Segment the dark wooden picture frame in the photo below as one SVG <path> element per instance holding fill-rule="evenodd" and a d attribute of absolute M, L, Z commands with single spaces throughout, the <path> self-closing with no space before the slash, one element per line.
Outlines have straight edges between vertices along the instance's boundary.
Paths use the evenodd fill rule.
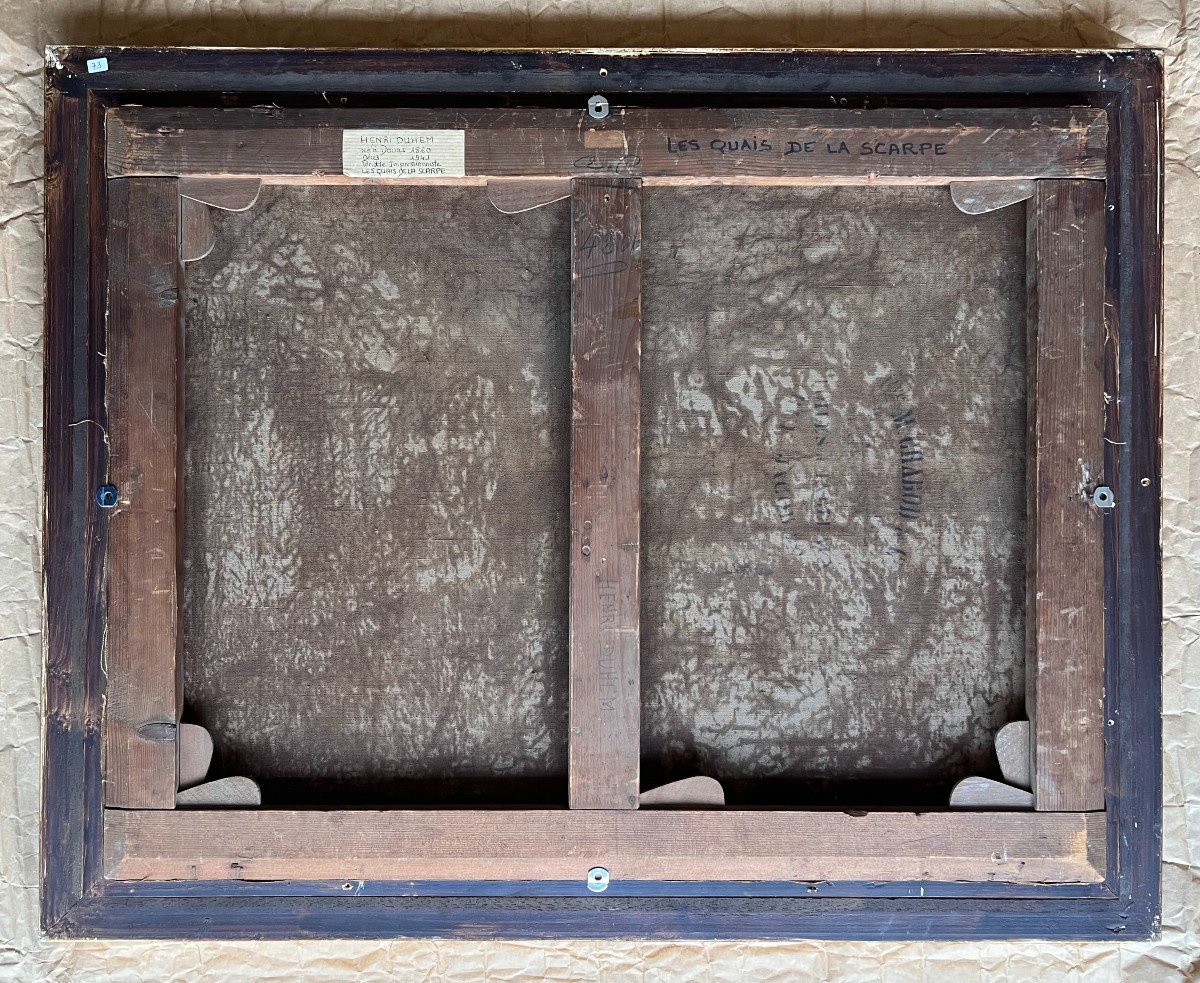
<path fill-rule="evenodd" d="M 1161 226 L 1161 64 L 1152 52 L 775 52 L 743 53 L 311 52 L 50 48 L 47 61 L 46 593 L 48 638 L 42 921 L 50 934 L 161 937 L 460 935 L 906 938 L 1147 936 L 1157 930 L 1160 822 L 1159 557 Z M 246 208 L 262 183 L 343 182 L 343 131 L 373 128 L 454 129 L 465 134 L 465 183 L 484 185 L 496 206 L 572 198 L 572 349 L 607 355 L 575 362 L 571 510 L 571 810 L 176 811 L 179 712 L 178 449 L 179 397 L 182 264 L 212 246 L 208 208 Z M 642 183 L 710 183 L 947 183 L 963 212 L 1028 201 L 1030 364 L 1029 680 L 1032 811 L 844 812 L 638 810 L 638 488 L 640 277 L 637 261 Z M 800 130 L 913 150 L 865 157 L 672 155 L 668 135 L 685 131 L 700 144 L 751 127 L 785 148 Z M 588 890 L 587 867 L 601 859 L 613 880 L 603 894 Z M 621 111 L 589 121 L 586 99 L 604 92 Z M 100 487 L 119 489 L 119 508 L 100 508 Z M 607 555 L 615 559 L 602 580 L 593 567 Z"/>

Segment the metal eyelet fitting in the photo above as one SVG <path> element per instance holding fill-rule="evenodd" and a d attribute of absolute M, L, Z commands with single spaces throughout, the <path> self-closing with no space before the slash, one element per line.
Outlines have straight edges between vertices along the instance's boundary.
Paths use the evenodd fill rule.
<path fill-rule="evenodd" d="M 118 502 L 118 491 L 116 487 L 110 484 L 100 485 L 95 492 L 95 502 L 100 508 L 107 509 L 115 507 Z"/>
<path fill-rule="evenodd" d="M 595 95 L 589 98 L 587 105 L 589 115 L 594 119 L 604 119 L 608 117 L 610 112 L 609 102 L 603 95 Z"/>
<path fill-rule="evenodd" d="M 586 883 L 589 891 L 593 893 L 602 893 L 607 889 L 610 879 L 609 873 L 606 868 L 597 866 L 588 871 Z"/>
<path fill-rule="evenodd" d="M 1115 507 L 1115 496 L 1111 488 L 1102 485 L 1097 487 L 1094 491 L 1092 497 L 1093 503 L 1097 508 L 1107 510 Z"/>

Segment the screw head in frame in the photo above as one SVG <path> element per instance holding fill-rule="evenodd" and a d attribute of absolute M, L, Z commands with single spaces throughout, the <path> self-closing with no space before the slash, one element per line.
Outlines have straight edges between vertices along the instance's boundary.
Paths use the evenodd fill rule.
<path fill-rule="evenodd" d="M 1115 497 L 1113 491 L 1107 486 L 1102 485 L 1095 489 L 1092 497 L 1093 503 L 1098 509 L 1112 509 L 1115 505 Z"/>
<path fill-rule="evenodd" d="M 109 509 L 115 507 L 118 501 L 118 491 L 116 487 L 110 484 L 100 485 L 95 492 L 95 499 L 96 503 L 100 508 Z"/>
<path fill-rule="evenodd" d="M 610 880 L 609 873 L 606 868 L 597 866 L 588 871 L 586 884 L 589 890 L 593 893 L 603 893 L 607 888 Z"/>
<path fill-rule="evenodd" d="M 595 95 L 589 98 L 587 105 L 589 115 L 595 119 L 603 119 L 608 117 L 610 110 L 608 101 L 603 95 Z"/>

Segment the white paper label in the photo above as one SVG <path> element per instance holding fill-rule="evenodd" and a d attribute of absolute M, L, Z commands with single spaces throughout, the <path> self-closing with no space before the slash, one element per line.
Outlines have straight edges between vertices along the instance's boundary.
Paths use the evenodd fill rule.
<path fill-rule="evenodd" d="M 86 66 L 89 73 L 98 73 L 105 72 L 110 68 L 106 57 L 87 59 Z"/>
<path fill-rule="evenodd" d="M 381 129 L 377 130 L 343 130 L 343 174 L 354 177 L 465 177 L 465 132 L 461 130 L 418 130 Z"/>

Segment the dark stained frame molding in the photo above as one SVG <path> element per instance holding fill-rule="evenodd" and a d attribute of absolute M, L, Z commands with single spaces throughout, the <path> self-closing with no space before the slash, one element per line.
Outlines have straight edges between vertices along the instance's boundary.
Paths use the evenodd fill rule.
<path fill-rule="evenodd" d="M 644 935 L 690 937 L 953 938 L 1033 937 L 1101 939 L 1143 937 L 1156 932 L 1159 908 L 1161 579 L 1159 547 L 1161 251 L 1161 64 L 1154 52 L 912 52 L 600 53 L 167 50 L 55 48 L 48 51 L 47 124 L 46 556 L 47 662 L 43 848 L 43 928 L 61 936 L 252 937 L 447 935 L 518 937 Z M 105 439 L 106 149 L 103 116 L 113 106 L 320 106 L 331 92 L 352 106 L 538 105 L 575 109 L 596 91 L 645 107 L 752 105 L 908 107 L 1070 106 L 1103 109 L 1109 119 L 1104 287 L 1119 359 L 1108 364 L 1105 390 L 1118 393 L 1105 448 L 1105 472 L 1118 502 L 1106 525 L 1105 794 L 1108 874 L 1100 885 L 931 882 L 617 882 L 604 895 L 589 895 L 581 882 L 372 881 L 361 894 L 329 881 L 117 881 L 104 879 L 101 757 L 106 520 L 91 496 L 109 471 Z M 107 58 L 107 70 L 88 72 L 93 58 Z"/>

